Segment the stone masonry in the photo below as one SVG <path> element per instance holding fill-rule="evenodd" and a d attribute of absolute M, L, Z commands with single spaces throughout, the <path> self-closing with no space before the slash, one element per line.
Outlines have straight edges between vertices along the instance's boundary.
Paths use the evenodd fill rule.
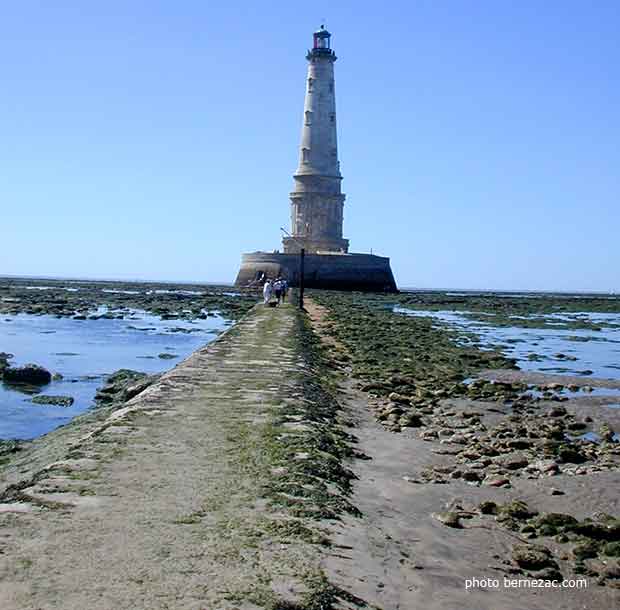
<path fill-rule="evenodd" d="M 283 243 L 285 253 L 298 252 L 302 246 L 309 253 L 332 252 L 348 252 L 348 240 L 342 238 L 344 196 L 341 192 L 341 176 L 338 158 L 334 71 L 335 53 L 330 47 L 330 33 L 322 27 L 314 35 L 314 44 L 307 54 L 308 65 L 298 167 L 294 175 L 295 186 L 291 196 L 291 238 L 284 238 Z"/>

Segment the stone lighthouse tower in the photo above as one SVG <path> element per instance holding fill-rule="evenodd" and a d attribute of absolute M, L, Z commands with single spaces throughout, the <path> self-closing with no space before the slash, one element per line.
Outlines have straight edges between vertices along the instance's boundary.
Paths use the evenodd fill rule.
<path fill-rule="evenodd" d="M 388 258 L 371 254 L 349 252 L 349 241 L 343 238 L 343 209 L 345 196 L 341 191 L 341 176 L 338 157 L 334 74 L 335 54 L 331 47 L 331 34 L 322 26 L 313 35 L 313 45 L 306 55 L 308 61 L 302 127 L 297 169 L 294 174 L 294 190 L 290 195 L 291 227 L 290 236 L 283 238 L 283 251 L 258 251 L 243 254 L 235 285 L 242 287 L 257 287 L 268 278 L 285 277 L 293 287 L 299 284 L 303 272 L 304 286 L 327 289 L 393 292 L 397 289 Z M 303 248 L 305 263 L 302 267 L 300 253 Z"/>
<path fill-rule="evenodd" d="M 348 249 L 348 240 L 342 238 L 343 222 L 343 208 L 345 197 L 341 192 L 341 176 L 338 157 L 335 96 L 334 63 L 337 58 L 331 47 L 331 34 L 323 26 L 313 34 L 313 48 L 308 51 L 306 58 L 308 62 L 298 167 L 294 175 L 295 186 L 291 196 L 291 238 L 283 238 L 284 253 L 297 252 L 303 246 L 308 253 L 333 252 L 347 253 Z"/>

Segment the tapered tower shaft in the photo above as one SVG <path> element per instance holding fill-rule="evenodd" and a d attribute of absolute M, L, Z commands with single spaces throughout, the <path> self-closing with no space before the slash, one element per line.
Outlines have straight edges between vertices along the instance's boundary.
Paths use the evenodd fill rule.
<path fill-rule="evenodd" d="M 296 252 L 303 246 L 308 253 L 329 252 L 348 252 L 348 240 L 343 239 L 343 208 L 345 197 L 341 192 L 341 177 L 338 158 L 334 71 L 335 56 L 330 43 L 331 34 L 322 27 L 315 33 L 313 47 L 306 56 L 308 63 L 305 98 L 298 167 L 294 175 L 294 189 L 291 195 L 291 238 L 283 238 L 284 253 Z"/>

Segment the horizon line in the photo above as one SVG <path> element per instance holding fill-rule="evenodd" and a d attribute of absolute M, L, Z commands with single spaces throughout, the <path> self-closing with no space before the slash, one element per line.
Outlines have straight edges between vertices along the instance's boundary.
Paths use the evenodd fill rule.
<path fill-rule="evenodd" d="M 193 285 L 234 286 L 234 282 L 224 281 L 154 279 L 99 277 L 101 278 L 46 275 L 23 275 L 1 274 L 0 280 L 10 279 L 68 281 L 72 282 L 106 282 L 151 283 Z M 432 287 L 398 286 L 398 291 L 411 292 L 452 292 L 475 293 L 536 294 L 567 294 L 616 296 L 618 292 L 614 291 L 577 289 L 573 290 L 559 289 L 525 289 L 473 288 L 451 287 Z"/>

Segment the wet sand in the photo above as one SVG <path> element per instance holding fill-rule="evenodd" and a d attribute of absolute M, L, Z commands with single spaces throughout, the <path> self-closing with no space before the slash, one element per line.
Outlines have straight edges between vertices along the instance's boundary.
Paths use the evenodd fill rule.
<path fill-rule="evenodd" d="M 352 376 L 344 342 L 334 339 L 335 326 L 327 308 L 311 303 L 307 306 L 318 332 L 326 338 L 326 345 L 343 371 L 343 402 L 355 425 L 351 430 L 359 440 L 358 449 L 370 459 L 355 462 L 354 471 L 357 476 L 352 500 L 362 513 L 360 520 L 347 516 L 333 529 L 336 546 L 325 563 L 330 578 L 370 604 L 387 610 L 423 607 L 444 610 L 578 608 L 607 609 L 620 603 L 620 568 L 615 557 L 594 554 L 592 559 L 575 558 L 586 538 L 560 530 L 547 535 L 533 526 L 554 514 L 567 515 L 582 523 L 596 523 L 603 513 L 619 516 L 620 453 L 615 442 L 608 445 L 610 451 L 579 464 L 552 460 L 533 451 L 525 430 L 505 428 L 505 441 L 522 447 L 521 452 L 507 453 L 510 469 L 499 469 L 495 478 L 505 481 L 499 486 L 485 478 L 478 437 L 461 424 L 476 419 L 479 430 L 499 429 L 516 416 L 510 401 L 445 398 L 426 408 L 422 427 L 394 426 L 380 416 L 405 398 L 401 395 L 382 395 L 381 384 L 364 383 Z M 588 422 L 579 432 L 599 429 L 603 423 L 617 429 L 619 410 L 602 406 L 616 398 L 584 395 L 566 400 L 537 400 L 525 408 L 537 422 L 556 421 L 549 413 L 565 411 L 564 417 Z M 620 386 L 616 381 L 564 377 L 499 369 L 480 372 L 480 377 L 508 383 L 549 385 L 557 383 L 615 389 Z M 515 560 L 515 548 L 547 548 L 553 569 L 526 569 Z M 505 586 L 505 581 L 547 579 L 555 570 L 560 580 L 580 581 L 581 588 L 518 588 Z M 491 502 L 500 509 L 500 515 L 489 514 L 480 508 Z M 501 519 L 503 507 L 514 510 L 510 519 Z M 533 517 L 515 516 L 524 505 Z M 445 524 L 446 515 L 456 519 L 454 528 Z M 494 579 L 478 587 L 475 580 Z M 532 422 L 531 435 L 539 424 Z M 618 539 L 610 532 L 609 541 Z M 495 446 L 502 451 L 502 441 Z"/>

